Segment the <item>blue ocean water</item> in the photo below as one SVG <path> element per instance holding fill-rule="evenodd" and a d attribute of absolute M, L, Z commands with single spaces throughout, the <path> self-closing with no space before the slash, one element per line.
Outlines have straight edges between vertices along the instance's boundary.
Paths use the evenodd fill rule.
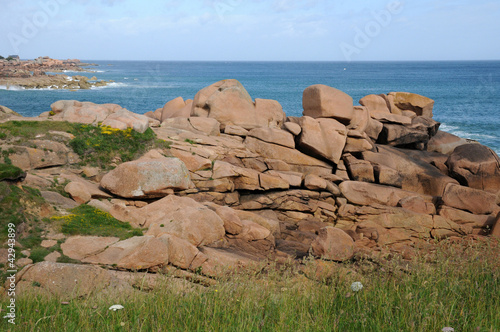
<path fill-rule="evenodd" d="M 222 79 L 235 78 L 243 84 L 253 98 L 275 99 L 280 102 L 287 115 L 300 116 L 302 111 L 302 91 L 311 84 L 325 84 L 340 89 L 353 97 L 355 103 L 365 95 L 385 93 L 393 91 L 406 91 L 420 94 L 435 99 L 434 118 L 442 124 L 441 129 L 462 137 L 476 140 L 500 153 L 500 61 L 433 62 L 227 62 L 109 61 L 99 61 L 85 60 L 99 65 L 88 69 L 95 72 L 82 73 L 89 77 L 95 76 L 99 79 L 116 81 L 108 87 L 76 91 L 54 90 L 10 90 L 0 87 L 0 104 L 8 107 L 25 116 L 35 116 L 50 109 L 50 104 L 60 99 L 72 99 L 97 103 L 116 103 L 136 113 L 144 113 L 161 107 L 168 101 L 179 96 L 189 100 L 202 88 Z"/>

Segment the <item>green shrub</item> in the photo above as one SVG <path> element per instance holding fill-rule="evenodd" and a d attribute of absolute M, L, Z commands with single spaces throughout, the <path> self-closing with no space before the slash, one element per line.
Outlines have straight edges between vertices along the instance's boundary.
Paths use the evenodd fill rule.
<path fill-rule="evenodd" d="M 29 257 L 33 262 L 34 263 L 44 261 L 44 259 L 50 252 L 51 251 L 45 248 L 39 247 L 32 249 L 32 250 Z"/>
<path fill-rule="evenodd" d="M 5 179 L 15 179 L 20 177 L 24 174 L 23 170 L 15 166 L 7 164 L 4 164 L 0 163 L 0 181 L 4 180 Z"/>
<path fill-rule="evenodd" d="M 109 168 L 109 165 L 117 158 L 123 162 L 131 161 L 153 148 L 159 148 L 163 149 L 170 148 L 170 143 L 157 139 L 155 133 L 149 128 L 143 133 L 136 132 L 130 128 L 126 130 L 120 130 L 105 126 L 94 127 L 94 126 L 76 124 L 73 133 L 76 137 L 68 143 L 72 148 L 82 159 L 82 164 L 97 166 L 104 168 Z"/>
<path fill-rule="evenodd" d="M 61 226 L 61 230 L 64 234 L 71 235 L 83 235 L 106 236 L 113 236 L 118 237 L 123 240 L 135 236 L 143 236 L 142 230 L 133 228 L 130 224 L 121 222 L 113 217 L 108 213 L 94 208 L 87 205 L 82 205 L 71 210 L 72 214 L 66 216 L 52 217 L 51 221 L 58 221 L 62 222 Z"/>

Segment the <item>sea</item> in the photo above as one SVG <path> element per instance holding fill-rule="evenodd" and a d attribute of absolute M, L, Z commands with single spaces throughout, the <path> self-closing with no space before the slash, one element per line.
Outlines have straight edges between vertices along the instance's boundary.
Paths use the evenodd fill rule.
<path fill-rule="evenodd" d="M 434 119 L 442 123 L 440 129 L 465 138 L 475 140 L 490 147 L 500 155 L 500 61 L 380 62 L 184 62 L 162 61 L 109 61 L 81 60 L 97 66 L 85 67 L 89 72 L 67 72 L 67 75 L 95 76 L 100 80 L 115 81 L 105 87 L 77 91 L 42 89 L 35 90 L 15 89 L 0 86 L 0 105 L 6 106 L 25 116 L 36 116 L 50 109 L 50 105 L 57 100 L 75 100 L 99 103 L 116 103 L 134 112 L 142 114 L 160 108 L 168 101 L 180 96 L 191 100 L 199 90 L 222 79 L 238 79 L 254 98 L 273 99 L 279 101 L 288 116 L 302 116 L 302 94 L 304 89 L 313 84 L 323 84 L 337 88 L 352 96 L 356 106 L 359 99 L 366 95 L 402 91 L 420 94 L 435 100 Z"/>

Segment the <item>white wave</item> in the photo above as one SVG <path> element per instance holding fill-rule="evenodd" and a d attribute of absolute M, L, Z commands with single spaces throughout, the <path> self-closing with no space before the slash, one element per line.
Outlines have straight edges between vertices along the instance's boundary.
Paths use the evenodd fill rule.
<path fill-rule="evenodd" d="M 460 130 L 456 130 L 451 133 L 462 138 L 470 139 L 474 140 L 493 139 L 498 139 L 499 137 L 491 135 L 485 134 L 473 133 L 467 132 Z"/>
<path fill-rule="evenodd" d="M 18 91 L 27 90 L 24 87 L 20 86 L 14 86 L 10 85 L 8 86 L 4 85 L 0 85 L 0 90 Z"/>
<path fill-rule="evenodd" d="M 479 141 L 484 140 L 500 140 L 500 137 L 489 134 L 477 133 L 465 131 L 461 128 L 459 126 L 447 125 L 443 123 L 442 122 L 439 129 L 443 131 L 447 132 L 462 138 Z"/>
<path fill-rule="evenodd" d="M 116 82 L 111 82 L 113 83 L 109 83 L 105 86 L 92 87 L 90 88 L 94 90 L 97 89 L 113 88 L 117 88 L 124 87 L 128 86 L 128 84 Z"/>
<path fill-rule="evenodd" d="M 439 129 L 447 132 L 457 130 L 460 128 L 456 126 L 449 125 L 442 123 L 439 128 L 441 128 Z"/>

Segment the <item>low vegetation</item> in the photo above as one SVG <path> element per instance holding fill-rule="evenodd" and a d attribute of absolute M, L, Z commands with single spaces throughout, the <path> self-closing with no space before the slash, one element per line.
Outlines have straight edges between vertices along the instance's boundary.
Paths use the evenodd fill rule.
<path fill-rule="evenodd" d="M 34 139 L 52 139 L 58 141 L 64 140 L 64 138 L 48 132 L 53 131 L 65 132 L 74 135 L 73 140 L 66 139 L 65 143 L 69 145 L 81 158 L 81 165 L 92 166 L 96 166 L 106 169 L 112 168 L 112 165 L 133 160 L 148 151 L 155 148 L 162 149 L 170 149 L 170 142 L 158 139 L 153 131 L 149 128 L 143 133 L 136 132 L 130 128 L 126 130 L 115 129 L 107 126 L 96 126 L 73 123 L 54 121 L 42 121 L 38 122 L 18 121 L 10 121 L 0 125 L 0 135 L 4 137 L 17 137 L 16 145 Z M 16 151 L 2 151 L 5 162 L 9 159 L 8 156 Z"/>
<path fill-rule="evenodd" d="M 168 282 L 142 295 L 113 297 L 97 294 L 63 303 L 60 299 L 27 294 L 17 300 L 18 317 L 16 321 L 24 330 L 111 331 L 398 331 L 440 331 L 445 327 L 452 327 L 456 331 L 497 331 L 500 326 L 499 284 L 498 244 L 488 243 L 469 244 L 458 246 L 444 241 L 435 252 L 429 252 L 409 262 L 394 257 L 390 260 L 360 260 L 346 264 L 330 264 L 328 279 L 311 280 L 309 273 L 300 272 L 293 266 L 269 266 L 262 270 L 228 276 L 210 287 L 197 286 L 190 290 L 176 288 L 177 284 Z M 350 288 L 353 281 L 360 281 L 364 287 L 356 292 Z M 124 305 L 124 309 L 114 312 L 108 308 L 116 304 Z M 5 331 L 10 327 L 4 320 L 0 325 Z M 306 267 L 312 262 L 305 262 Z"/>
<path fill-rule="evenodd" d="M 13 223 L 16 227 L 16 228 L 27 225 L 33 225 L 40 222 L 38 206 L 39 208 L 44 202 L 38 190 L 27 187 L 20 188 L 17 186 L 8 184 L 4 182 L 0 182 L 0 243 L 6 243 L 8 231 L 8 224 Z"/>
<path fill-rule="evenodd" d="M 13 166 L 13 165 L 0 163 L 0 181 L 5 180 L 13 180 L 18 178 L 21 177 L 24 173 L 20 168 Z"/>
<path fill-rule="evenodd" d="M 7 137 L 17 137 L 25 139 L 34 139 L 41 135 L 47 135 L 49 131 L 57 131 L 71 133 L 75 128 L 73 124 L 67 122 L 45 121 L 8 121 L 10 122 L 0 123 L 0 133 L 3 133 L 7 135 Z"/>
<path fill-rule="evenodd" d="M 40 248 L 44 223 L 40 218 L 40 209 L 45 203 L 38 190 L 26 186 L 20 187 L 4 182 L 0 182 L 0 243 L 3 248 L 7 248 L 7 242 L 9 231 L 9 224 L 13 224 L 17 235 L 17 242 L 22 245 L 24 249 L 35 249 Z M 6 267 L 0 269 L 0 282 L 4 282 Z M 21 249 L 16 246 L 16 260 L 25 256 L 21 254 Z"/>
<path fill-rule="evenodd" d="M 96 127 L 92 126 L 75 124 L 75 129 L 73 133 L 76 137 L 68 143 L 81 158 L 84 165 L 98 166 L 104 168 L 109 168 L 112 163 L 131 161 L 153 148 L 168 149 L 170 144 L 165 141 L 157 139 L 155 133 L 149 128 L 142 134 L 130 129 L 124 130 L 114 129 L 110 127 L 102 126 Z"/>
<path fill-rule="evenodd" d="M 72 213 L 65 216 L 56 216 L 51 218 L 52 221 L 59 223 L 63 234 L 70 235 L 112 236 L 118 237 L 122 240 L 135 236 L 143 236 L 142 230 L 133 228 L 130 224 L 121 222 L 113 217 L 108 213 L 94 208 L 87 205 L 81 205 L 69 211 Z"/>

